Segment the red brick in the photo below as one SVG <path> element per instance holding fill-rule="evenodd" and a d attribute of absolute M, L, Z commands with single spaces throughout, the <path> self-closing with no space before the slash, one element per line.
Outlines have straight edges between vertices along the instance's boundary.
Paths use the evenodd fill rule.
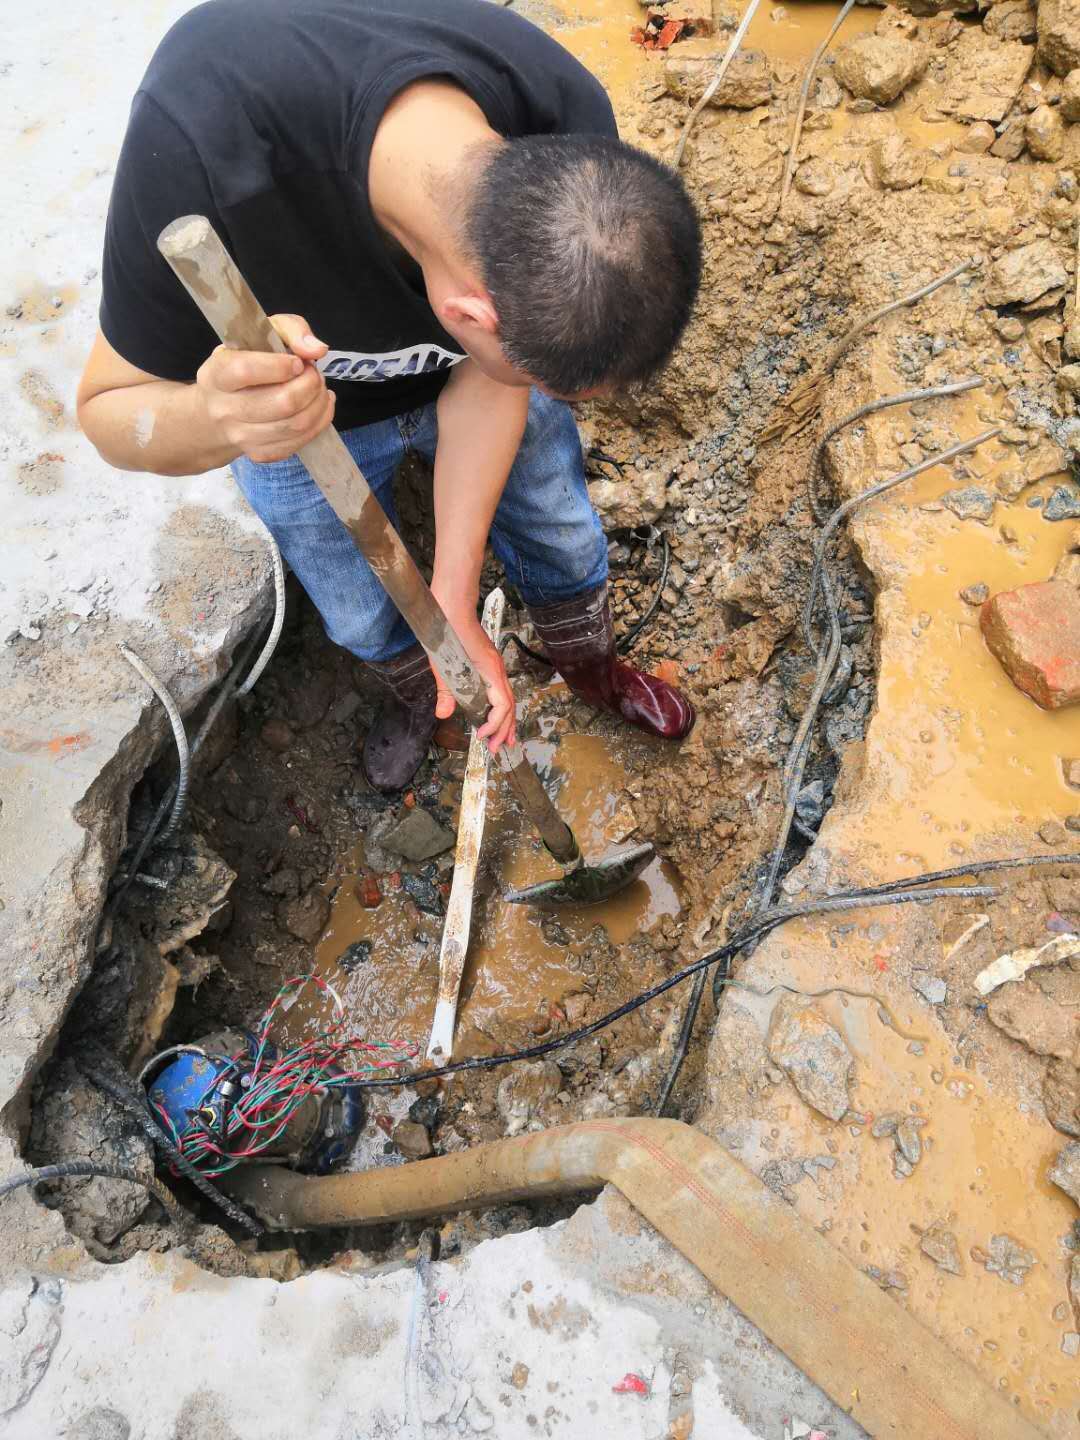
<path fill-rule="evenodd" d="M 986 643 L 1016 685 L 1045 709 L 1056 709 L 1080 702 L 1080 589 L 1057 579 L 1033 584 L 993 596 L 983 605 L 979 619 Z"/>

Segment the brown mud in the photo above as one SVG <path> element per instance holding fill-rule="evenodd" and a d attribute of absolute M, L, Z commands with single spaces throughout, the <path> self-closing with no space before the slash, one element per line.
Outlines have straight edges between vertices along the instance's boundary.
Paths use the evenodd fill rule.
<path fill-rule="evenodd" d="M 783 890 L 794 898 L 989 856 L 1073 850 L 1080 793 L 1066 784 L 1063 762 L 1080 756 L 1078 711 L 1043 712 L 1013 687 L 981 641 L 977 608 L 959 593 L 984 583 L 990 592 L 1049 576 L 1077 526 L 1044 518 L 1048 497 L 1067 480 L 1074 403 L 1054 383 L 1072 313 L 1080 164 L 1080 127 L 1066 126 L 1060 162 L 973 152 L 975 121 L 1023 118 L 1061 84 L 1032 66 L 1031 45 L 994 39 L 978 19 L 856 7 L 820 69 L 786 206 L 777 206 L 802 64 L 834 20 L 835 6 L 765 3 L 747 41 L 770 58 L 773 99 L 750 110 L 706 109 L 689 141 L 682 169 L 704 223 L 705 276 L 701 305 L 671 366 L 648 390 L 581 412 L 594 497 L 610 538 L 617 629 L 630 627 L 658 583 L 659 551 L 633 542 L 628 527 L 656 523 L 669 538 L 672 562 L 659 607 L 632 656 L 688 688 L 701 719 L 686 743 L 664 748 L 591 711 L 544 677 L 515 673 L 524 737 L 587 849 L 649 837 L 664 857 L 624 898 L 599 910 L 543 917 L 501 902 L 501 887 L 552 873 L 511 796 L 494 776 L 455 1054 L 488 1054 L 555 1038 L 611 1009 L 714 944 L 744 916 L 780 818 L 779 772 L 812 684 L 812 660 L 798 631 L 814 540 L 804 476 L 820 428 L 880 395 L 980 374 L 982 390 L 882 412 L 832 445 L 825 474 L 836 502 L 995 423 L 1000 438 L 859 511 L 832 558 L 844 636 L 841 676 L 819 718 Z M 716 1014 L 708 994 L 675 1098 L 676 1111 L 708 1128 L 988 1377 L 1052 1435 L 1074 1435 L 1078 1411 L 1068 1281 L 1078 1210 L 1045 1173 L 1066 1139 L 1046 1118 L 1042 1093 L 1046 1056 L 994 1026 L 972 979 L 990 959 L 1080 919 L 1078 882 L 1062 869 L 1002 884 L 1002 897 L 793 924 L 770 938 L 736 972 L 747 983 L 874 990 L 918 1042 L 882 1026 L 873 1003 L 837 995 L 816 1001 L 855 1061 L 849 1114 L 831 1122 L 803 1101 L 766 1050 L 771 999 L 729 991 Z M 316 967 L 342 995 L 357 1033 L 425 1045 L 437 984 L 440 917 L 417 909 L 415 894 L 444 903 L 453 851 L 413 865 L 380 853 L 387 825 L 419 805 L 452 831 L 464 757 L 436 749 L 405 803 L 367 792 L 357 759 L 374 700 L 292 589 L 288 625 L 275 661 L 253 694 L 227 717 L 194 791 L 191 826 L 238 873 L 228 904 L 176 962 L 202 978 L 185 985 L 163 1042 L 254 1019 L 287 977 Z M 429 1097 L 430 1142 L 436 1154 L 524 1126 L 650 1109 L 668 1065 L 685 996 L 678 990 L 508 1087 L 501 1069 L 461 1076 Z M 624 137 L 669 158 L 689 109 L 663 89 L 664 59 L 629 43 L 643 10 L 622 0 L 564 0 L 536 15 L 610 87 Z M 820 418 L 768 447 L 758 437 L 795 385 L 859 317 L 970 258 L 980 265 L 915 308 L 894 313 L 856 346 L 823 390 Z M 927 72 L 885 107 L 854 100 L 834 83 L 835 49 L 873 29 L 927 47 Z M 1000 257 L 1038 240 L 1049 244 L 1060 270 L 1057 286 L 1034 300 L 987 304 L 988 275 Z M 422 567 L 431 554 L 423 475 L 401 478 L 404 529 Z M 401 1162 L 391 1135 L 413 1100 L 381 1093 L 366 1161 Z M 924 1119 L 919 1162 L 898 1175 L 893 1141 L 871 1131 L 888 1114 Z M 308 996 L 286 1014 L 281 1035 L 300 1039 L 327 1023 L 330 1008 Z M 1007 1278 L 986 1266 L 996 1235 L 1035 1257 Z M 906 189 L 883 184 L 880 163 L 901 141 L 914 155 Z M 939 1266 L 920 1246 L 932 1226 L 954 1236 L 959 1272 Z M 960 518 L 942 498 L 974 487 L 984 518 Z M 944 981 L 946 1000 L 928 1004 L 911 985 Z M 719 53 L 729 32 L 672 51 Z M 526 628 L 512 600 L 505 628 Z M 133 831 L 150 800 L 138 796 Z"/>

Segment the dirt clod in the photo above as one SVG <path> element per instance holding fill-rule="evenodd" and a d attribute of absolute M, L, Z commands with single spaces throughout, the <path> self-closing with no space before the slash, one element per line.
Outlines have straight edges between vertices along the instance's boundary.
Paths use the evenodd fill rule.
<path fill-rule="evenodd" d="M 319 890 L 313 889 L 294 899 L 286 900 L 278 909 L 279 923 L 294 937 L 308 944 L 313 944 L 323 932 L 330 915 L 329 901 Z"/>

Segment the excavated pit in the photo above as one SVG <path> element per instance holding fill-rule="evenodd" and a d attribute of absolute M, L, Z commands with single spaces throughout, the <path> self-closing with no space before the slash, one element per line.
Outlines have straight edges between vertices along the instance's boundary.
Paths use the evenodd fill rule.
<path fill-rule="evenodd" d="M 804 486 L 811 447 L 823 428 L 874 397 L 979 374 L 981 391 L 889 411 L 849 431 L 826 455 L 826 483 L 836 502 L 992 423 L 1005 427 L 990 445 L 925 474 L 857 519 L 833 558 L 846 650 L 816 731 L 785 871 L 797 866 L 824 820 L 824 836 L 784 884 L 791 896 L 954 864 L 969 856 L 1075 850 L 1077 712 L 1044 713 L 1011 686 L 982 643 L 971 594 L 1046 579 L 1074 539 L 1071 523 L 1054 520 L 1077 421 L 1054 373 L 1070 354 L 1080 130 L 1067 126 L 1059 161 L 972 148 L 974 128 L 1030 115 L 1061 83 L 1033 66 L 1031 38 L 965 17 L 856 9 L 839 40 L 870 31 L 927 49 L 927 71 L 887 106 L 842 93 L 827 58 L 811 100 L 791 197 L 777 210 L 799 70 L 836 10 L 765 3 L 746 42 L 768 55 L 769 98 L 701 115 L 683 169 L 704 221 L 703 303 L 672 366 L 649 391 L 580 414 L 594 500 L 610 535 L 618 628 L 631 626 L 657 585 L 660 552 L 632 540 L 632 527 L 657 525 L 671 543 L 671 573 L 633 658 L 687 687 L 702 719 L 685 745 L 665 748 L 617 728 L 538 674 L 516 674 L 523 735 L 589 845 L 650 837 L 664 859 L 613 907 L 545 918 L 501 904 L 499 885 L 539 877 L 544 863 L 515 808 L 494 789 L 455 1053 L 491 1054 L 567 1034 L 692 959 L 750 904 L 779 819 L 779 770 L 812 686 L 813 661 L 798 630 L 815 532 Z M 708 993 L 674 1099 L 677 1111 L 711 1131 L 1053 1435 L 1075 1426 L 1075 1206 L 1046 1173 L 1078 1123 L 1060 1098 L 1076 1077 L 1033 1027 L 994 1015 L 971 986 L 977 969 L 1001 953 L 1080 926 L 1076 871 L 1063 867 L 1007 885 L 1003 898 L 789 927 L 763 944 L 738 973 L 751 983 L 874 990 L 916 1042 L 876 1025 L 872 1003 L 833 994 L 817 1004 L 855 1061 L 850 1114 L 828 1121 L 792 1090 L 767 1041 L 774 1002 L 729 993 L 717 1018 Z M 36 1087 L 28 1155 L 42 1162 L 73 1148 L 150 1163 L 128 1126 L 108 1119 L 68 1059 L 75 1038 L 91 1030 L 126 1060 L 228 1023 L 252 1023 L 288 976 L 314 969 L 339 988 L 360 1034 L 425 1044 L 435 992 L 440 918 L 415 903 L 443 903 L 450 853 L 413 865 L 377 844 L 391 823 L 418 807 L 452 831 L 463 756 L 437 748 L 406 801 L 388 805 L 363 786 L 357 755 L 373 700 L 294 590 L 276 661 L 249 699 L 226 711 L 201 763 L 180 845 L 145 868 L 178 877 L 168 892 L 136 885 Z M 498 1069 L 391 1098 L 377 1093 L 355 1165 L 403 1162 L 393 1132 L 412 1107 L 435 1152 L 588 1115 L 647 1112 L 669 1065 L 686 994 L 677 991 L 508 1085 Z M 625 137 L 670 156 L 689 107 L 661 83 L 663 61 L 628 44 L 639 9 L 595 0 L 556 32 L 612 89 Z M 219 1273 L 289 1275 L 329 1260 L 368 1268 L 401 1258 L 417 1230 L 338 1234 L 260 1250 L 228 1238 L 205 1212 L 189 1253 Z M 74 1231 L 104 1260 L 177 1243 L 142 1200 L 95 1180 L 55 1197 Z M 819 417 L 765 445 L 760 432 L 855 319 L 969 258 L 981 263 L 953 284 L 875 327 L 821 388 Z M 448 1224 L 450 1245 L 565 1213 L 516 1207 Z M 997 262 L 1034 245 L 1049 284 L 1033 298 L 1001 289 Z M 403 526 L 422 563 L 429 554 L 422 475 L 403 483 Z M 137 836 L 172 770 L 167 754 L 135 793 L 128 833 Z M 914 1165 L 873 1122 L 881 1115 L 926 1121 Z M 326 1009 L 303 1000 L 286 1014 L 282 1033 L 295 1040 L 326 1020 Z M 1060 974 L 1044 1000 L 1069 1008 L 1073 981 Z M 693 40 L 672 54 L 699 55 L 722 42 Z"/>

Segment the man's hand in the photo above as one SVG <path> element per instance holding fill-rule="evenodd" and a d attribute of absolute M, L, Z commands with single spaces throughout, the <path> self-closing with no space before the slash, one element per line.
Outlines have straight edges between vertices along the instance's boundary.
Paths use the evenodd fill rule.
<path fill-rule="evenodd" d="M 503 744 L 513 744 L 516 739 L 516 715 L 514 698 L 501 656 L 477 618 L 475 608 L 462 607 L 456 596 L 439 593 L 438 581 L 434 580 L 432 590 L 484 682 L 490 707 L 486 722 L 476 733 L 487 742 L 490 753 L 495 754 Z M 440 719 L 450 718 L 454 711 L 456 702 L 439 671 L 432 665 L 437 687 L 436 716 Z"/>
<path fill-rule="evenodd" d="M 256 461 L 276 461 L 294 453 L 333 421 L 334 396 L 313 363 L 326 354 L 327 346 L 313 337 L 303 317 L 281 314 L 270 321 L 293 354 L 234 351 L 219 346 L 200 367 L 194 384 L 163 380 L 137 368 L 117 353 L 99 331 L 80 383 L 77 400 L 79 420 L 89 439 L 108 462 L 120 469 L 175 475 L 202 473 L 228 464 L 243 453 Z"/>
<path fill-rule="evenodd" d="M 196 373 L 196 381 L 209 419 L 224 444 L 258 463 L 287 459 L 332 422 L 336 398 L 313 363 L 327 353 L 327 346 L 312 335 L 306 321 L 298 315 L 277 315 L 270 321 L 292 354 L 237 351 L 219 345 Z"/>

